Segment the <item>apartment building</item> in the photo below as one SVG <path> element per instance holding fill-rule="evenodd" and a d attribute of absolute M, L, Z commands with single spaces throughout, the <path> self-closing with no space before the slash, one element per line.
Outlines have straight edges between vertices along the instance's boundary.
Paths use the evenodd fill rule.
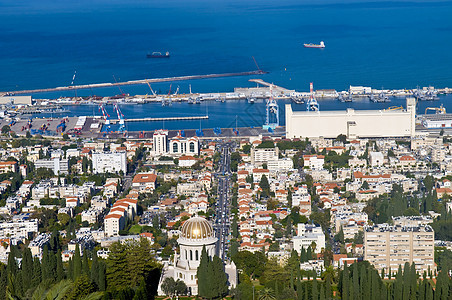
<path fill-rule="evenodd" d="M 121 171 L 125 174 L 127 173 L 127 163 L 126 154 L 125 150 L 120 152 L 96 152 L 92 154 L 92 159 L 93 173 L 97 174 L 100 173 L 117 173 Z"/>
<path fill-rule="evenodd" d="M 322 155 L 303 155 L 304 165 L 306 167 L 308 167 L 313 170 L 319 170 L 323 169 L 324 161 L 324 156 Z"/>
<path fill-rule="evenodd" d="M 397 272 L 399 265 L 403 266 L 406 262 L 410 263 L 415 263 L 416 270 L 421 273 L 428 270 L 435 271 L 434 252 L 434 231 L 431 226 L 427 225 L 413 226 L 391 226 L 387 224 L 379 224 L 372 226 L 366 226 L 364 229 L 364 259 L 370 262 L 380 272 L 382 268 L 387 275 L 390 268 L 392 273 Z"/>
<path fill-rule="evenodd" d="M 297 236 L 293 237 L 293 249 L 297 251 L 300 255 L 302 247 L 306 250 L 310 245 L 313 249 L 313 253 L 321 253 L 322 249 L 325 249 L 325 235 L 323 232 L 321 227 L 310 224 L 306 224 L 300 223 L 298 226 L 298 232 Z"/>
<path fill-rule="evenodd" d="M 0 237 L 8 237 L 20 239 L 21 238 L 27 238 L 34 233 L 38 232 L 38 219 L 26 220 L 18 219 L 20 220 L 16 220 L 4 222 L 0 222 Z"/>
<path fill-rule="evenodd" d="M 35 167 L 36 169 L 41 168 L 46 168 L 51 169 L 54 173 L 55 175 L 62 174 L 68 174 L 68 160 L 66 159 L 55 158 L 51 159 L 38 159 L 35 163 Z"/>
<path fill-rule="evenodd" d="M 260 164 L 267 163 L 270 161 L 275 161 L 279 159 L 279 151 L 278 147 L 270 148 L 260 148 L 254 147 L 252 148 L 251 149 L 251 160 L 252 164 Z"/>
<path fill-rule="evenodd" d="M 168 147 L 167 143 L 168 139 L 168 131 L 166 130 L 156 130 L 153 135 L 153 152 L 155 155 L 159 155 L 166 154 L 168 151 Z"/>

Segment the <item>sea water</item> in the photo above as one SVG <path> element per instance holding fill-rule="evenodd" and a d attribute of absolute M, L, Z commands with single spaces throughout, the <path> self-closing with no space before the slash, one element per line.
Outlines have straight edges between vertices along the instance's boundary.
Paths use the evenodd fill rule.
<path fill-rule="evenodd" d="M 314 82 L 315 89 L 328 89 L 347 90 L 350 85 L 361 85 L 387 89 L 412 88 L 431 85 L 437 87 L 451 86 L 452 46 L 452 3 L 448 1 L 295 1 L 291 0 L 273 1 L 242 0 L 232 1 L 209 0 L 183 1 L 179 0 L 165 1 L 124 0 L 70 1 L 33 0 L 8 1 L 0 0 L 0 90 L 5 91 L 63 86 L 71 85 L 73 76 L 76 70 L 75 84 L 82 84 L 189 75 L 247 71 L 257 69 L 251 56 L 254 56 L 260 68 L 270 73 L 259 77 L 266 81 L 299 91 L 308 91 L 310 82 Z M 191 83 L 193 92 L 229 92 L 235 87 L 255 86 L 247 80 L 252 77 L 234 77 L 177 82 L 172 83 L 172 91 L 179 85 L 181 93 L 187 92 Z M 155 105 L 141 105 L 130 107 L 131 113 L 154 117 L 164 114 L 170 116 L 181 110 L 195 114 L 205 114 L 206 107 L 188 109 L 188 104 L 173 104 L 172 108 Z M 215 106 L 223 118 L 229 120 L 221 123 L 222 127 L 232 124 L 248 107 L 247 102 L 213 103 L 208 116 L 215 118 Z M 77 91 L 78 96 L 151 93 L 147 85 Z M 147 59 L 146 54 L 153 51 L 171 52 L 171 59 Z M 33 95 L 40 98 L 57 98 L 61 96 L 74 96 L 74 91 Z M 340 102 L 321 102 L 321 109 L 342 109 Z M 317 43 L 324 40 L 326 49 L 309 49 L 303 47 L 303 43 Z M 170 83 L 153 84 L 153 89 L 162 93 L 169 92 Z M 265 106 L 257 104 L 261 113 L 255 116 L 256 124 L 264 120 Z M 392 105 L 371 103 L 369 108 Z M 70 108 L 76 114 L 82 114 L 84 109 Z M 442 100 L 448 109 L 450 101 Z M 348 104 L 359 109 L 359 104 Z"/>

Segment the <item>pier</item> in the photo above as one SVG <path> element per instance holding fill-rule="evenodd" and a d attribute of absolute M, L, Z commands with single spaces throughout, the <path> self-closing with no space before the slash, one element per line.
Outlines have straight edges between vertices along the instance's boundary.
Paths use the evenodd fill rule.
<path fill-rule="evenodd" d="M 17 95 L 26 94 L 43 93 L 61 91 L 65 91 L 87 89 L 100 88 L 120 86 L 133 85 L 138 85 L 152 83 L 170 82 L 177 81 L 181 81 L 201 79 L 215 78 L 228 77 L 243 76 L 258 75 L 266 74 L 267 72 L 260 70 L 253 71 L 230 73 L 209 74 L 203 75 L 193 75 L 173 77 L 159 78 L 150 79 L 134 80 L 122 82 L 89 84 L 81 85 L 66 86 L 53 88 L 37 89 L 15 91 L 5 92 L 0 92 L 0 95 L 4 94 L 5 95 Z"/>
<path fill-rule="evenodd" d="M 174 121 L 178 120 L 179 121 L 184 120 L 182 121 L 193 120 L 205 120 L 209 118 L 207 115 L 205 116 L 188 116 L 182 117 L 184 116 L 178 117 L 170 117 L 150 118 L 142 118 L 124 119 L 125 122 L 143 122 L 162 121 Z M 110 122 L 114 124 L 119 122 L 119 120 L 117 119 L 110 120 Z"/>
<path fill-rule="evenodd" d="M 253 82 L 259 84 L 263 86 L 272 87 L 273 90 L 282 94 L 289 94 L 294 91 L 285 88 L 271 83 L 266 82 L 261 79 L 251 79 L 248 81 Z"/>

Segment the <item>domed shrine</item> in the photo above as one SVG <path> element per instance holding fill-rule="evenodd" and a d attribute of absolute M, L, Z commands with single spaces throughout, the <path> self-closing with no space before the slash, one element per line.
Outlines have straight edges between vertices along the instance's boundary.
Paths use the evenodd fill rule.
<path fill-rule="evenodd" d="M 217 239 L 211 223 L 203 217 L 195 216 L 184 222 L 181 227 L 179 237 L 177 240 L 180 249 L 179 253 L 174 256 L 174 261 L 165 265 L 162 272 L 161 283 L 165 277 L 173 277 L 175 280 L 180 279 L 187 285 L 189 294 L 197 296 L 198 290 L 197 278 L 196 274 L 200 263 L 202 250 L 204 246 L 208 255 L 212 259 L 215 254 Z M 225 263 L 225 271 L 228 275 L 229 281 L 231 286 L 236 286 L 237 274 L 235 264 Z M 159 294 L 161 294 L 161 290 L 159 287 Z"/>

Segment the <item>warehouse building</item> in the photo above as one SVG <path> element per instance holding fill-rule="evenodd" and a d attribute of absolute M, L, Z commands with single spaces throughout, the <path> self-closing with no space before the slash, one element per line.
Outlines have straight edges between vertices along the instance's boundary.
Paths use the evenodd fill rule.
<path fill-rule="evenodd" d="M 0 104 L 21 105 L 31 105 L 32 103 L 32 97 L 30 96 L 2 96 L 4 97 L 0 97 Z"/>
<path fill-rule="evenodd" d="M 415 134 L 415 117 L 416 103 L 414 98 L 407 98 L 406 103 L 406 109 L 386 110 L 355 110 L 350 108 L 345 111 L 293 111 L 290 104 L 286 104 L 286 138 L 307 138 L 317 137 L 334 138 L 341 134 L 345 135 L 350 139 L 370 137 L 413 137 Z"/>

